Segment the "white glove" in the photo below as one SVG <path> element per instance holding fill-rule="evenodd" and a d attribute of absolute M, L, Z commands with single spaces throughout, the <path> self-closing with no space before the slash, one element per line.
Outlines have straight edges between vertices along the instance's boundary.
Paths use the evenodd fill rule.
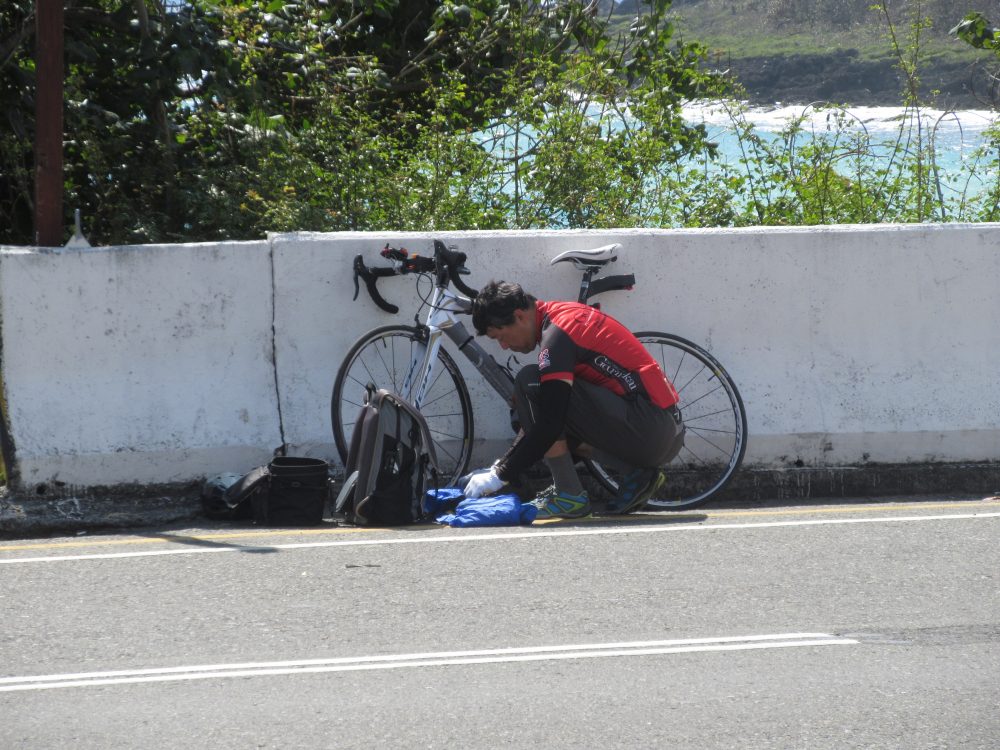
<path fill-rule="evenodd" d="M 463 491 L 465 498 L 476 498 L 492 494 L 496 492 L 504 486 L 506 482 L 498 477 L 494 468 L 489 469 L 476 472 L 472 474 Z"/>

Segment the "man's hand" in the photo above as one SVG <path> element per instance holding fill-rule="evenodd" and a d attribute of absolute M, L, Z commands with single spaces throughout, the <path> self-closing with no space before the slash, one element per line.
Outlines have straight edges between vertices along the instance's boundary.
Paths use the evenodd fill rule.
<path fill-rule="evenodd" d="M 498 477 L 494 468 L 476 471 L 472 474 L 463 491 L 466 498 L 476 498 L 492 494 L 496 492 L 504 486 L 506 482 Z"/>

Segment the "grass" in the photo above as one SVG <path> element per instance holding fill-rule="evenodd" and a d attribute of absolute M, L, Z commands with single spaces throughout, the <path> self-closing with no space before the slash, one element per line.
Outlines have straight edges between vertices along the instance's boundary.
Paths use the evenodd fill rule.
<path fill-rule="evenodd" d="M 703 0 L 695 3 L 674 3 L 672 14 L 679 38 L 701 42 L 717 55 L 734 59 L 799 54 L 823 55 L 843 50 L 855 50 L 859 59 L 865 61 L 881 61 L 893 56 L 884 21 L 879 13 L 871 11 L 866 19 L 848 28 L 818 28 L 805 26 L 773 28 L 756 14 L 742 10 L 743 4 L 731 1 Z M 932 29 L 926 31 L 921 43 L 923 59 L 943 63 L 969 63 L 990 58 L 948 34 L 948 28 Z M 901 41 L 905 39 L 909 27 L 900 19 L 896 32 Z"/>

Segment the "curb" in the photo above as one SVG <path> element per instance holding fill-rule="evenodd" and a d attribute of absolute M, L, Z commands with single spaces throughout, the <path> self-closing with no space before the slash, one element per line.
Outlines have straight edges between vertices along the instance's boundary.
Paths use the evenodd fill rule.
<path fill-rule="evenodd" d="M 8 493 L 0 495 L 0 538 L 15 538 L 107 529 L 121 529 L 161 525 L 193 520 L 202 516 L 199 494 L 186 491 L 182 492 L 156 493 L 156 495 L 111 493 L 98 495 L 90 493 L 59 498 L 27 499 L 12 496 Z"/>
<path fill-rule="evenodd" d="M 743 468 L 726 488 L 707 504 L 713 507 L 753 507 L 775 502 L 831 502 L 886 497 L 947 496 L 1000 496 L 1000 461 L 965 464 L 880 464 L 824 468 L 796 467 L 776 469 Z M 57 495 L 38 497 L 16 495 L 7 488 L 0 488 L 0 538 L 11 539 L 104 530 L 116 530 L 186 523 L 205 523 L 200 498 L 202 482 L 175 485 L 112 487 L 77 489 L 65 488 Z M 584 472 L 581 477 L 592 498 L 602 499 L 606 492 Z M 548 482 L 538 479 L 538 487 Z"/>

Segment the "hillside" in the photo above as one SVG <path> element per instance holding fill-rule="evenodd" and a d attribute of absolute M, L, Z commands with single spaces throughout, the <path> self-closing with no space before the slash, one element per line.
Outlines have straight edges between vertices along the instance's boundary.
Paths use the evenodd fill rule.
<path fill-rule="evenodd" d="M 710 47 L 712 67 L 728 71 L 741 83 L 749 100 L 756 104 L 784 103 L 789 104 L 823 101 L 859 105 L 900 105 L 903 85 L 884 16 L 870 8 L 872 0 L 832 0 L 820 4 L 806 0 L 674 0 L 671 11 L 680 38 L 699 41 Z M 911 12 L 917 5 L 931 25 L 920 33 L 918 73 L 923 101 L 944 108 L 985 108 L 990 100 L 986 71 L 996 59 L 990 54 L 974 50 L 948 34 L 949 30 L 971 10 L 989 10 L 981 0 L 909 0 L 894 3 L 891 18 L 902 47 L 911 35 Z"/>

